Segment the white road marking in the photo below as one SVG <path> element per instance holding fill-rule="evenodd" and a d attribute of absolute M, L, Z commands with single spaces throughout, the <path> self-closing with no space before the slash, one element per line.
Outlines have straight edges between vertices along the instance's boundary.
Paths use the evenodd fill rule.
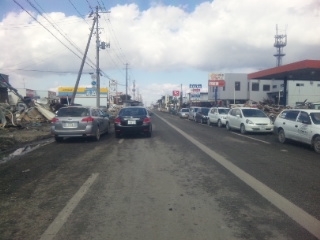
<path fill-rule="evenodd" d="M 65 206 L 54 220 L 42 235 L 40 239 L 41 240 L 50 240 L 54 238 L 57 234 L 66 221 L 80 201 L 87 192 L 99 175 L 99 173 L 93 173 L 81 187 L 77 192 L 69 201 L 66 206 Z"/>
<path fill-rule="evenodd" d="M 124 139 L 122 139 L 124 138 L 120 139 L 118 143 L 120 144 L 123 143 Z"/>
<path fill-rule="evenodd" d="M 240 134 L 233 132 L 232 133 L 242 137 L 248 138 L 253 140 L 261 142 L 266 144 L 270 144 L 270 143 L 256 138 L 250 137 L 246 135 Z"/>
<path fill-rule="evenodd" d="M 219 163 L 245 183 L 252 188 L 275 206 L 282 211 L 308 231 L 320 240 L 320 221 L 305 211 L 282 196 L 270 188 L 235 165 L 230 162 L 222 156 L 217 153 L 199 142 L 186 133 L 181 130 L 164 119 L 157 115 L 158 117 L 194 144 L 211 157 L 211 158 Z"/>

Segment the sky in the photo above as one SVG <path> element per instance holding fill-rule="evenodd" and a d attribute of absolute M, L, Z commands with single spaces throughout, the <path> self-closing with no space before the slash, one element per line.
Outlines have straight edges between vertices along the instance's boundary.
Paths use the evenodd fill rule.
<path fill-rule="evenodd" d="M 201 92 L 206 92 L 209 73 L 250 73 L 276 66 L 274 36 L 278 34 L 287 34 L 287 44 L 284 50 L 283 65 L 308 59 L 319 60 L 320 56 L 320 0 L 216 0 L 212 1 L 194 0 L 118 0 L 0 0 L 0 73 L 9 75 L 10 84 L 16 88 L 57 91 L 59 86 L 75 86 L 78 74 L 89 38 L 94 18 L 89 14 L 99 6 L 99 41 L 109 43 L 110 47 L 99 50 L 99 65 L 101 70 L 100 87 L 108 87 L 111 80 L 118 82 L 116 91 L 126 93 L 136 99 L 140 96 L 146 106 L 156 102 L 165 94 L 172 95 L 172 91 L 177 90 L 188 93 L 190 84 L 202 84 Z M 92 32 L 86 60 L 80 80 L 79 86 L 91 87 L 97 63 L 96 44 L 96 31 Z"/>

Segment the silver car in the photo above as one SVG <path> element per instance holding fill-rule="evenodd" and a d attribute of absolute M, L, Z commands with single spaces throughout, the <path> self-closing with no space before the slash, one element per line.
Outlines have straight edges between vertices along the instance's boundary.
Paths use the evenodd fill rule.
<path fill-rule="evenodd" d="M 189 108 L 181 108 L 179 112 L 178 111 L 178 116 L 181 118 L 188 118 L 189 114 Z"/>
<path fill-rule="evenodd" d="M 108 133 L 110 129 L 110 122 L 107 114 L 101 111 L 101 109 L 93 107 L 75 106 L 66 106 L 68 107 L 63 107 L 58 110 L 55 117 L 51 121 L 51 133 L 55 138 L 56 142 L 60 142 L 66 137 L 93 137 L 97 142 L 100 138 L 101 134 Z"/>
<path fill-rule="evenodd" d="M 194 121 L 195 121 L 195 117 L 196 113 L 199 108 L 200 107 L 195 107 L 193 106 L 189 108 L 189 112 L 188 119 Z"/>

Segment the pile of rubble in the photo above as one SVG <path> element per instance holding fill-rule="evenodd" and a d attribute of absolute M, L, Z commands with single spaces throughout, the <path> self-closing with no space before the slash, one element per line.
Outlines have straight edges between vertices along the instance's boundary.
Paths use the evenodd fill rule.
<path fill-rule="evenodd" d="M 262 102 L 257 102 L 250 100 L 243 104 L 232 104 L 231 108 L 236 106 L 251 107 L 260 109 L 266 113 L 270 118 L 274 120 L 282 110 L 287 109 L 292 109 L 292 107 L 288 106 L 278 105 L 273 103 L 273 102 L 266 100 L 265 100 Z"/>
<path fill-rule="evenodd" d="M 49 104 L 41 104 L 37 102 L 33 102 L 30 107 L 26 104 L 21 102 L 16 106 L 12 106 L 6 103 L 0 103 L 0 129 L 9 126 L 20 127 L 24 127 L 27 125 L 47 122 L 51 120 L 55 115 L 51 110 Z"/>
<path fill-rule="evenodd" d="M 15 106 L 13 106 L 6 103 L 0 103 L 0 155 L 6 152 L 11 151 L 27 143 L 51 137 L 50 136 L 50 120 L 56 115 L 52 111 L 49 103 L 43 104 L 45 103 L 34 102 L 28 105 L 24 103 L 20 102 Z"/>

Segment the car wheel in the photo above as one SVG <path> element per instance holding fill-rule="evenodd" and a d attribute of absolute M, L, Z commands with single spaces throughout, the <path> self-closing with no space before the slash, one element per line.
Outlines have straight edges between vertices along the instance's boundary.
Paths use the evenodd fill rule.
<path fill-rule="evenodd" d="M 204 123 L 203 119 L 201 119 L 200 122 L 202 125 Z"/>
<path fill-rule="evenodd" d="M 320 153 L 320 136 L 318 136 L 314 139 L 313 144 L 313 145 L 315 152 Z"/>
<path fill-rule="evenodd" d="M 226 121 L 226 128 L 229 132 L 231 129 L 231 128 L 228 121 L 227 123 Z"/>
<path fill-rule="evenodd" d="M 241 134 L 245 134 L 246 133 L 245 126 L 244 124 L 241 124 L 240 129 Z"/>
<path fill-rule="evenodd" d="M 222 124 L 220 118 L 217 123 L 217 125 L 220 129 L 222 126 Z"/>
<path fill-rule="evenodd" d="M 63 140 L 63 138 L 61 137 L 55 137 L 55 141 L 58 142 L 62 142 Z"/>
<path fill-rule="evenodd" d="M 100 132 L 100 130 L 98 126 L 96 132 L 94 139 L 95 138 L 96 141 L 99 141 L 100 139 L 100 135 L 101 137 Z"/>
<path fill-rule="evenodd" d="M 121 134 L 120 136 L 120 133 L 115 133 L 115 137 L 118 138 L 120 138 Z"/>
<path fill-rule="evenodd" d="M 278 139 L 280 143 L 285 143 L 286 141 L 285 133 L 283 129 L 281 129 L 278 134 Z"/>

